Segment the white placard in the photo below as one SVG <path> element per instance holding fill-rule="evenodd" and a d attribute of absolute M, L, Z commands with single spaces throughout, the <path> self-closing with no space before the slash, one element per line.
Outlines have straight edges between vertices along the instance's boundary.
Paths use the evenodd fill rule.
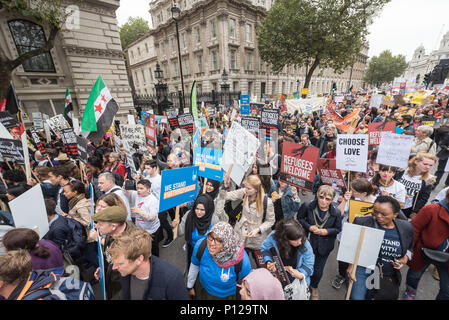
<path fill-rule="evenodd" d="M 61 116 L 61 114 L 58 115 L 46 120 L 46 122 L 55 133 L 55 134 L 61 131 L 62 129 L 71 128 L 69 124 L 62 114 Z"/>
<path fill-rule="evenodd" d="M 7 139 L 13 139 L 13 138 L 9 131 L 6 129 L 2 123 L 0 123 L 0 138 Z"/>
<path fill-rule="evenodd" d="M 345 170 L 365 173 L 367 171 L 368 151 L 368 146 L 369 138 L 368 134 L 340 134 L 337 136 L 336 155 L 336 168 L 341 170 Z"/>
<path fill-rule="evenodd" d="M 411 150 L 413 144 L 414 136 L 397 134 L 389 132 L 381 132 L 381 136 L 379 148 L 376 163 L 401 168 L 406 168 L 408 163 Z"/>
<path fill-rule="evenodd" d="M 47 122 L 44 122 L 44 127 L 47 143 L 50 143 L 51 141 L 51 133 L 50 128 Z"/>
<path fill-rule="evenodd" d="M 445 172 L 449 172 L 449 161 L 447 161 L 444 171 Z"/>
<path fill-rule="evenodd" d="M 41 186 L 38 184 L 18 197 L 8 203 L 9 204 L 16 228 L 22 227 L 32 229 L 37 229 L 40 237 L 40 240 L 49 230 L 49 223 L 47 217 L 47 213 Z"/>
<path fill-rule="evenodd" d="M 222 168 L 227 172 L 231 164 L 233 164 L 233 168 L 231 172 L 231 179 L 238 185 L 240 185 L 245 173 L 253 163 L 256 157 L 256 153 L 261 142 L 250 132 L 235 121 L 232 124 L 223 149 L 224 151 L 221 163 Z"/>
<path fill-rule="evenodd" d="M 359 258 L 358 265 L 369 269 L 374 270 L 382 244 L 385 232 L 381 230 L 373 228 L 365 227 L 365 232 Z M 361 225 L 352 224 L 346 222 L 343 226 L 342 235 L 337 256 L 337 260 L 352 264 L 354 263 L 357 251 L 359 241 L 362 229 Z"/>
<path fill-rule="evenodd" d="M 145 132 L 143 126 L 139 124 L 135 125 L 120 125 L 120 129 L 122 140 L 122 142 L 127 142 L 130 150 L 133 154 L 137 151 L 141 153 L 146 156 L 148 156 L 149 152 L 146 146 Z M 133 148 L 137 145 L 137 149 Z"/>
<path fill-rule="evenodd" d="M 32 115 L 33 125 L 35 129 L 43 129 L 43 120 L 42 113 L 40 112 L 33 112 Z"/>
<path fill-rule="evenodd" d="M 128 125 L 134 125 L 136 124 L 135 120 L 134 115 L 127 115 L 128 123 Z"/>
<path fill-rule="evenodd" d="M 80 128 L 79 121 L 77 117 L 72 117 L 73 129 L 76 135 L 80 135 Z"/>
<path fill-rule="evenodd" d="M 27 179 L 28 181 L 31 177 L 31 171 L 29 158 L 29 154 L 27 140 L 27 135 L 26 131 L 22 134 L 21 138 L 23 150 L 24 158 L 25 171 Z"/>
<path fill-rule="evenodd" d="M 371 96 L 370 107 L 371 108 L 379 108 L 382 103 L 383 99 L 384 99 L 384 95 L 383 95 L 376 94 Z"/>

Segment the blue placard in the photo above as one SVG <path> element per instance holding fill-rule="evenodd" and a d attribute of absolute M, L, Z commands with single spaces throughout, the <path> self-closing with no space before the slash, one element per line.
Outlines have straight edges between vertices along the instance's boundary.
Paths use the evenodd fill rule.
<path fill-rule="evenodd" d="M 248 104 L 249 106 L 250 102 L 250 95 L 241 95 L 240 97 L 240 101 L 241 105 L 246 105 Z"/>
<path fill-rule="evenodd" d="M 245 115 L 249 115 L 250 113 L 250 95 L 241 95 L 240 98 L 240 114 Z"/>
<path fill-rule="evenodd" d="M 222 182 L 223 178 L 223 170 L 220 165 L 221 159 L 223 155 L 223 150 L 214 149 L 208 148 L 200 148 L 195 150 L 194 155 L 194 164 L 199 167 L 198 175 L 202 177 Z"/>
<path fill-rule="evenodd" d="M 195 166 L 193 167 L 189 167 L 162 171 L 160 200 L 159 207 L 159 212 L 162 212 L 182 204 L 195 200 L 198 192 L 198 175 L 199 167 Z"/>

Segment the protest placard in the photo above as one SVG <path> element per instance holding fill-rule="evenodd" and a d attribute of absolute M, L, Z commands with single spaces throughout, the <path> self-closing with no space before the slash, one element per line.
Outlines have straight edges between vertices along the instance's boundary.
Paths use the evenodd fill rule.
<path fill-rule="evenodd" d="M 319 158 L 317 167 L 322 183 L 328 185 L 332 185 L 336 181 L 337 187 L 346 188 L 344 179 L 340 170 L 336 168 L 336 159 L 327 159 Z"/>
<path fill-rule="evenodd" d="M 0 138 L 9 139 L 14 139 L 8 129 L 7 129 L 3 126 L 4 125 L 0 123 Z"/>
<path fill-rule="evenodd" d="M 88 152 L 87 150 L 88 142 L 84 137 L 76 136 L 77 142 L 77 147 L 79 159 L 84 163 L 87 164 L 88 162 Z"/>
<path fill-rule="evenodd" d="M 367 169 L 368 153 L 368 134 L 339 134 L 337 137 L 336 162 L 336 168 L 342 170 L 361 172 L 365 173 Z"/>
<path fill-rule="evenodd" d="M 210 144 L 203 148 L 201 142 L 202 135 L 200 130 L 196 130 L 193 140 L 193 165 L 199 167 L 198 175 L 202 177 L 218 181 L 223 181 L 223 171 L 220 164 L 223 155 L 223 151 L 220 144 L 219 147 L 221 148 L 215 148 L 216 144 Z"/>
<path fill-rule="evenodd" d="M 135 125 L 136 123 L 134 115 L 127 115 L 128 123 L 128 125 Z"/>
<path fill-rule="evenodd" d="M 172 108 L 166 110 L 166 114 L 168 121 L 169 124 L 172 129 L 173 130 L 179 127 L 178 118 L 178 109 Z"/>
<path fill-rule="evenodd" d="M 265 131 L 266 137 L 267 139 L 271 139 L 271 132 L 275 130 L 278 130 L 279 126 L 279 109 L 275 109 L 263 108 L 262 112 L 261 113 L 261 128 L 267 130 Z"/>
<path fill-rule="evenodd" d="M 198 172 L 199 168 L 195 166 L 189 167 L 162 171 L 161 184 L 161 188 L 159 212 L 162 212 L 195 199 L 198 191 Z"/>
<path fill-rule="evenodd" d="M 383 101 L 384 97 L 384 95 L 375 94 L 371 96 L 370 106 L 369 107 L 370 109 L 374 108 L 378 109 L 381 105 Z"/>
<path fill-rule="evenodd" d="M 380 144 L 380 133 L 383 132 L 390 132 L 394 133 L 395 131 L 396 123 L 392 121 L 391 122 L 375 123 L 369 123 L 368 127 L 369 141 L 369 146 L 376 146 Z"/>
<path fill-rule="evenodd" d="M 46 120 L 47 123 L 52 130 L 56 133 L 61 132 L 62 129 L 71 128 L 69 124 L 62 114 L 60 114 Z"/>
<path fill-rule="evenodd" d="M 312 191 L 313 183 L 316 171 L 319 153 L 319 149 L 315 147 L 302 145 L 289 142 L 284 142 L 283 147 L 281 165 L 281 173 L 284 173 L 286 176 L 285 180 L 281 179 L 280 180 L 294 186 L 308 191 Z"/>
<path fill-rule="evenodd" d="M 62 129 L 61 132 L 61 136 L 63 143 L 65 147 L 65 150 L 68 156 L 74 159 L 78 157 L 78 154 L 77 139 L 73 129 L 72 128 L 68 128 L 66 129 Z"/>
<path fill-rule="evenodd" d="M 407 166 L 411 150 L 413 144 L 414 136 L 398 134 L 394 133 L 386 132 L 381 132 L 381 143 L 379 147 L 376 163 L 401 168 L 406 168 Z"/>
<path fill-rule="evenodd" d="M 240 98 L 240 114 L 243 115 L 249 115 L 250 113 L 250 95 L 246 94 L 247 95 L 241 95 Z"/>
<path fill-rule="evenodd" d="M 41 186 L 38 184 L 16 198 L 8 202 L 15 225 L 16 228 L 27 228 L 36 230 L 37 229 L 40 239 L 49 231 L 49 227 L 48 218 Z"/>
<path fill-rule="evenodd" d="M 24 155 L 23 151 L 22 142 L 18 140 L 12 139 L 8 139 L 0 138 L 0 153 L 2 157 L 7 158 L 13 159 L 15 161 L 19 164 L 22 165 L 24 164 Z"/>
<path fill-rule="evenodd" d="M 359 258 L 357 265 L 373 270 L 375 267 L 383 240 L 385 231 L 378 229 L 366 227 L 363 227 L 365 230 Z M 363 226 L 349 223 L 343 223 L 342 235 L 338 252 L 337 260 L 351 264 L 355 262 L 356 253 L 362 230 Z"/>
<path fill-rule="evenodd" d="M 178 123 L 180 128 L 185 130 L 191 135 L 193 134 L 194 124 L 194 118 L 192 114 L 190 113 L 184 113 L 186 114 L 179 115 L 178 118 Z"/>
<path fill-rule="evenodd" d="M 227 173 L 232 165 L 231 175 L 230 176 L 233 181 L 239 186 L 245 174 L 248 170 L 255 160 L 257 151 L 260 145 L 260 141 L 251 133 L 236 122 L 234 121 L 231 126 L 223 150 L 224 150 L 221 165 L 221 166 Z"/>
<path fill-rule="evenodd" d="M 32 116 L 33 126 L 35 129 L 40 130 L 44 129 L 43 122 L 44 122 L 42 113 L 40 112 L 32 112 Z"/>
<path fill-rule="evenodd" d="M 121 136 L 122 138 L 122 142 L 127 142 L 129 149 L 135 151 L 133 152 L 138 152 L 148 157 L 149 153 L 146 144 L 145 134 L 144 127 L 139 124 L 135 125 L 120 125 Z"/>
<path fill-rule="evenodd" d="M 37 131 L 33 129 L 31 129 L 30 132 L 31 132 L 31 136 L 36 146 L 43 156 L 46 156 L 46 151 L 43 145 L 43 144 L 40 139 L 39 135 Z"/>
<path fill-rule="evenodd" d="M 115 152 L 119 154 L 120 154 L 120 146 L 122 145 L 122 141 L 121 140 L 118 136 L 114 135 L 114 142 Z"/>
<path fill-rule="evenodd" d="M 250 132 L 255 135 L 256 138 L 260 137 L 259 136 L 260 131 L 261 121 L 259 117 L 255 117 L 245 116 L 241 118 L 241 126 Z"/>
<path fill-rule="evenodd" d="M 4 126 L 6 128 L 20 127 L 20 123 L 17 120 L 17 118 L 12 116 L 8 111 L 2 111 L 4 112 L 0 112 L 0 121 Z"/>
<path fill-rule="evenodd" d="M 145 134 L 146 144 L 149 146 L 155 147 L 157 142 L 156 135 L 156 129 L 155 116 L 152 114 L 144 114 L 143 118 L 145 127 Z"/>
<path fill-rule="evenodd" d="M 126 164 L 131 170 L 132 175 L 135 175 L 137 172 L 136 168 L 132 154 L 131 149 L 128 143 L 128 141 L 124 140 L 123 139 L 122 143 L 126 156 Z"/>
<path fill-rule="evenodd" d="M 374 207 L 373 203 L 371 203 L 355 200 L 350 200 L 349 203 L 349 215 L 348 219 L 349 223 L 353 223 L 354 219 L 358 217 L 368 216 L 372 216 L 373 211 Z"/>

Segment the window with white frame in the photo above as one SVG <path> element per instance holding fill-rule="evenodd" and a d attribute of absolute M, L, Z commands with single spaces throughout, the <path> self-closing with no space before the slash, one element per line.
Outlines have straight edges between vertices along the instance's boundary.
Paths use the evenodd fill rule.
<path fill-rule="evenodd" d="M 252 29 L 250 24 L 247 24 L 246 27 L 246 40 L 247 42 L 251 42 L 252 40 Z"/>
<path fill-rule="evenodd" d="M 216 24 L 215 19 L 210 21 L 210 25 L 211 39 L 215 39 L 216 37 Z"/>
<path fill-rule="evenodd" d="M 198 68 L 198 72 L 201 73 L 203 72 L 202 55 L 199 55 L 197 56 Z"/>
<path fill-rule="evenodd" d="M 229 23 L 230 27 L 230 36 L 231 38 L 235 38 L 235 21 L 234 19 L 230 19 Z"/>

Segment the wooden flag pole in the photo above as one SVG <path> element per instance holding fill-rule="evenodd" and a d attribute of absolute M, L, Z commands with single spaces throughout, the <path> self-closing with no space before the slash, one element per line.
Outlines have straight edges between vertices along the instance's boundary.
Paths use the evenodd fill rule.
<path fill-rule="evenodd" d="M 7 160 L 3 157 L 4 163 L 5 161 L 10 170 L 14 170 L 13 169 Z"/>
<path fill-rule="evenodd" d="M 35 170 L 31 170 L 32 175 L 35 177 L 39 184 L 41 183 L 41 182 L 38 177 L 34 171 Z"/>
<path fill-rule="evenodd" d="M 359 260 L 361 250 L 364 238 L 366 227 L 363 226 L 361 230 L 361 232 L 358 244 L 355 260 L 353 266 L 352 272 L 351 274 L 353 279 L 356 275 L 356 271 Z M 354 282 L 350 281 L 347 293 L 346 300 L 349 300 L 351 294 L 353 283 Z"/>
<path fill-rule="evenodd" d="M 203 193 L 206 193 L 206 187 L 208 180 L 208 178 L 205 178 L 203 188 Z"/>
<path fill-rule="evenodd" d="M 175 216 L 175 220 L 178 220 L 179 221 L 180 217 L 179 210 L 180 210 L 179 206 L 176 206 Z M 178 227 L 177 225 L 173 233 L 173 239 L 175 240 L 177 238 L 178 234 L 178 228 L 179 224 L 178 222 Z"/>
<path fill-rule="evenodd" d="M 5 186 L 5 187 L 7 191 L 8 187 L 3 177 L 3 175 L 0 171 L 0 177 L 2 181 Z"/>
<path fill-rule="evenodd" d="M 54 167 L 54 166 L 48 154 L 47 153 L 47 158 L 52 167 Z"/>

